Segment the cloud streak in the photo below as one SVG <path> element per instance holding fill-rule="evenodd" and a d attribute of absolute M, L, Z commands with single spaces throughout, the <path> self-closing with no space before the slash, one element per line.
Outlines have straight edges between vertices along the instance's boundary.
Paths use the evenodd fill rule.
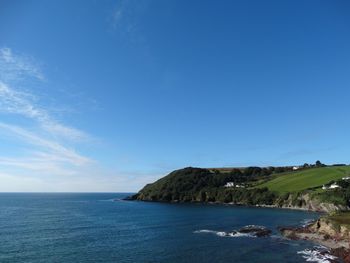
<path fill-rule="evenodd" d="M 10 48 L 0 48 L 0 78 L 4 81 L 18 81 L 29 78 L 32 78 L 40 80 L 45 80 L 44 76 L 33 58 L 26 56 L 15 55 Z"/>
<path fill-rule="evenodd" d="M 48 174 L 53 175 L 75 175 L 86 169 L 95 161 L 77 152 L 72 147 L 73 144 L 88 140 L 90 136 L 84 132 L 75 128 L 66 125 L 56 119 L 49 110 L 40 103 L 43 98 L 37 95 L 34 91 L 29 89 L 29 83 L 36 81 L 41 83 L 45 83 L 45 78 L 41 70 L 35 60 L 31 57 L 14 54 L 10 48 L 0 48 L 0 113 L 9 121 L 0 121 L 0 140 L 8 147 L 0 150 L 0 166 L 10 171 L 6 176 L 23 176 L 23 174 L 29 176 L 34 174 L 40 177 Z M 6 150 L 16 153 L 16 157 L 10 156 L 6 154 Z"/>
<path fill-rule="evenodd" d="M 139 176 L 112 168 L 113 171 L 100 166 L 100 163 L 90 157 L 81 150 L 82 142 L 86 145 L 95 141 L 91 135 L 64 122 L 64 115 L 60 114 L 60 120 L 56 118 L 55 111 L 51 111 L 46 102 L 48 98 L 36 92 L 38 85 L 44 86 L 49 84 L 34 58 L 16 54 L 9 48 L 0 49 L 0 164 L 0 191 L 110 191 L 124 191 L 132 188 L 137 189 L 159 177 L 159 175 L 143 174 Z M 130 179 L 133 183 L 130 187 Z"/>
<path fill-rule="evenodd" d="M 1 81 L 0 82 L 0 112 L 12 114 L 17 114 L 34 120 L 38 122 L 42 128 L 54 135 L 64 137 L 68 139 L 76 140 L 80 140 L 85 139 L 88 137 L 85 133 L 76 129 L 62 124 L 57 121 L 44 109 L 37 105 L 38 98 L 34 95 L 27 92 L 22 91 L 18 91 L 12 88 L 8 85 Z"/>
<path fill-rule="evenodd" d="M 16 137 L 25 142 L 32 145 L 37 146 L 51 153 L 56 155 L 56 159 L 62 160 L 70 163 L 74 165 L 82 165 L 90 162 L 89 159 L 78 154 L 73 150 L 67 148 L 55 141 L 44 139 L 27 130 L 20 127 L 3 123 L 0 122 L 0 129 L 9 131 L 11 135 Z"/>
<path fill-rule="evenodd" d="M 87 134 L 74 128 L 64 125 L 53 118 L 50 113 L 38 104 L 39 98 L 34 93 L 30 93 L 22 90 L 17 90 L 11 86 L 25 82 L 26 83 L 29 79 L 35 79 L 41 81 L 45 79 L 41 71 L 37 66 L 34 60 L 31 58 L 14 54 L 9 48 L 2 48 L 0 51 L 0 112 L 12 114 L 17 114 L 34 120 L 38 122 L 42 128 L 56 136 L 65 137 L 66 139 L 77 140 L 87 139 L 88 138 Z"/>

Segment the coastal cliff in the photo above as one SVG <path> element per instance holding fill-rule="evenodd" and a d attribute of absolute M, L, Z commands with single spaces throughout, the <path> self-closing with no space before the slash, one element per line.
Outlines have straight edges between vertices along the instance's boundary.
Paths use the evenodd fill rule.
<path fill-rule="evenodd" d="M 312 196 L 312 193 L 309 193 L 305 192 L 307 193 L 295 194 L 290 194 L 287 200 L 285 200 L 281 203 L 275 207 L 281 208 L 294 209 L 298 209 L 318 212 L 322 212 L 329 213 L 339 211 L 343 211 L 348 210 L 348 206 L 340 204 L 335 204 L 330 202 L 326 202 L 316 198 Z"/>

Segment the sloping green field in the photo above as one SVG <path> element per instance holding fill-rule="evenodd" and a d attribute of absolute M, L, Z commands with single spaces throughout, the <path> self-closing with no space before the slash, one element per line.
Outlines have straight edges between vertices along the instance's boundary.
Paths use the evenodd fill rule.
<path fill-rule="evenodd" d="M 350 212 L 348 211 L 346 212 L 339 212 L 335 214 L 331 215 L 330 214 L 327 218 L 332 221 L 338 224 L 344 225 L 348 227 L 349 229 L 350 225 Z"/>
<path fill-rule="evenodd" d="M 256 186 L 260 188 L 263 187 L 267 187 L 269 190 L 274 191 L 281 193 L 290 192 L 300 191 L 315 187 L 321 186 L 328 183 L 333 180 L 338 180 L 346 176 L 350 176 L 350 166 L 335 166 L 331 167 L 314 168 L 305 170 L 297 172 L 293 172 L 284 174 L 264 183 Z"/>

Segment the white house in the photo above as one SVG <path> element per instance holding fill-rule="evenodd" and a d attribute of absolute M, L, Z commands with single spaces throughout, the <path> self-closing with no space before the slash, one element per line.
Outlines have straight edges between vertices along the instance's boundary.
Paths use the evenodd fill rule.
<path fill-rule="evenodd" d="M 228 182 L 223 186 L 226 187 L 234 187 L 234 185 L 235 187 L 234 182 Z"/>
<path fill-rule="evenodd" d="M 322 189 L 325 190 L 331 189 L 342 188 L 336 183 L 334 183 L 328 187 L 324 185 L 323 185 Z"/>
<path fill-rule="evenodd" d="M 337 183 L 334 183 L 328 188 L 331 189 L 340 188 L 339 184 L 338 186 Z"/>
<path fill-rule="evenodd" d="M 299 169 L 301 167 L 295 166 L 291 169 L 293 169 L 293 171 L 295 171 Z"/>
<path fill-rule="evenodd" d="M 228 182 L 223 186 L 228 188 L 231 187 L 242 188 L 246 187 L 242 184 L 243 185 L 237 184 L 235 186 L 234 182 Z"/>

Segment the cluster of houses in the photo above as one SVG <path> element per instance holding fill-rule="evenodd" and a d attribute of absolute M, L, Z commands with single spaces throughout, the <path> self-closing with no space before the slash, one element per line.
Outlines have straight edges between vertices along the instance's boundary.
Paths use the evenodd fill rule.
<path fill-rule="evenodd" d="M 323 185 L 322 189 L 325 190 L 331 189 L 342 188 L 336 183 L 334 183 L 329 186 Z M 350 180 L 350 176 L 346 177 L 343 177 L 342 180 Z"/>
<path fill-rule="evenodd" d="M 246 187 L 242 184 L 234 184 L 234 182 L 227 182 L 224 186 L 224 187 L 229 188 L 233 188 L 234 187 L 239 188 L 243 188 Z"/>

